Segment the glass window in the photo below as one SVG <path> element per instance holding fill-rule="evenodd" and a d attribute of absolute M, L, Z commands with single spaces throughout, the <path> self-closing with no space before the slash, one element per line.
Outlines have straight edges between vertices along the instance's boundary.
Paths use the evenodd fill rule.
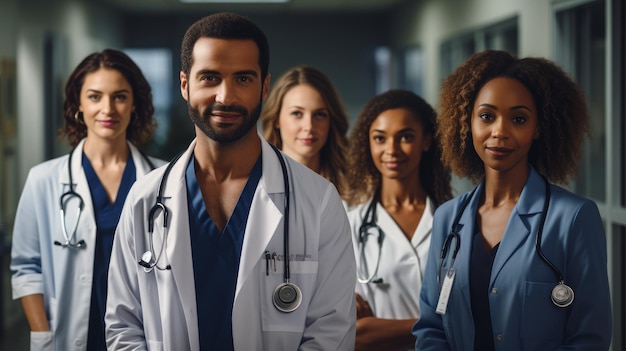
<path fill-rule="evenodd" d="M 578 6 L 556 11 L 556 25 L 555 56 L 560 65 L 579 83 L 586 96 L 590 116 L 591 138 L 585 145 L 583 156 L 579 171 L 578 176 L 572 183 L 576 192 L 602 201 L 606 200 L 605 192 L 606 182 L 606 170 L 605 91 L 606 34 L 605 25 L 605 1 L 595 1 Z"/>
<path fill-rule="evenodd" d="M 155 110 L 155 118 L 158 126 L 150 142 L 154 145 L 147 145 L 155 149 L 150 152 L 158 155 L 161 148 L 167 144 L 171 129 L 170 120 L 170 111 L 172 104 L 172 96 L 171 91 L 172 83 L 172 55 L 169 49 L 149 48 L 141 48 L 139 49 L 125 49 L 124 52 L 129 55 L 141 69 L 148 82 L 151 86 L 153 103 Z"/>

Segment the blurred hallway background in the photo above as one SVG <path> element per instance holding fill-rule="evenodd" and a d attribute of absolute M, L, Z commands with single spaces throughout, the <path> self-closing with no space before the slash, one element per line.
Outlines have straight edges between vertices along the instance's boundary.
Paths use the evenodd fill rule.
<path fill-rule="evenodd" d="M 179 47 L 185 29 L 197 19 L 214 12 L 231 11 L 248 16 L 265 30 L 271 45 L 270 71 L 275 79 L 291 66 L 307 64 L 317 67 L 331 77 L 353 122 L 368 98 L 391 88 L 411 89 L 437 107 L 439 83 L 472 53 L 489 48 L 506 50 L 520 56 L 542 56 L 555 60 L 579 82 L 585 91 L 592 118 L 592 139 L 587 141 L 579 175 L 569 183 L 571 189 L 596 201 L 603 217 L 609 246 L 609 270 L 614 304 L 614 327 L 613 350 L 623 350 L 626 331 L 625 257 L 626 247 L 626 18 L 624 0 L 293 0 L 283 3 L 250 4 L 204 3 L 183 3 L 177 0 L 0 0 L 0 263 L 0 350 L 28 350 L 28 331 L 19 302 L 11 300 L 9 261 L 13 218 L 27 172 L 33 165 L 68 152 L 68 146 L 57 139 L 56 132 L 62 125 L 63 88 L 70 71 L 87 54 L 109 47 L 125 50 L 139 64 L 152 85 L 159 128 L 154 138 L 144 150 L 167 160 L 184 148 L 193 136 L 193 127 L 179 89 Z M 472 185 L 465 180 L 455 178 L 453 184 L 455 195 L 465 191 Z"/>

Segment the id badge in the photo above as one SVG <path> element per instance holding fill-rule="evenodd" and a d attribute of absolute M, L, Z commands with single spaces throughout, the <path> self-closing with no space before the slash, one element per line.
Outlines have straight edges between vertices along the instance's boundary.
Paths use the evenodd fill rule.
<path fill-rule="evenodd" d="M 450 268 L 446 274 L 442 285 L 436 310 L 436 314 L 445 315 L 447 309 L 449 297 L 454 280 L 456 272 L 454 268 Z"/>

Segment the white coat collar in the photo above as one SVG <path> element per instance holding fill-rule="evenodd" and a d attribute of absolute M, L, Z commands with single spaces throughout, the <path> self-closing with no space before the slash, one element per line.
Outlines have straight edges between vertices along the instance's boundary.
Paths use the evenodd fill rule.
<path fill-rule="evenodd" d="M 270 240 L 275 233 L 282 235 L 283 231 L 277 229 L 282 217 L 282 207 L 284 196 L 284 183 L 280 163 L 271 147 L 264 139 L 260 137 L 262 146 L 262 175 L 254 194 L 246 227 L 238 275 L 235 297 L 235 301 L 244 283 L 261 257 Z M 191 254 L 191 246 L 185 174 L 187 166 L 196 145 L 195 138 L 186 150 L 172 167 L 164 188 L 165 203 L 170 210 L 169 215 L 169 230 L 166 249 L 171 265 L 178 292 L 181 297 L 182 301 L 194 301 L 194 307 L 184 311 L 189 327 L 197 320 L 195 306 L 195 291 L 188 288 L 194 286 L 193 274 L 188 274 L 194 270 Z M 285 158 L 288 165 L 289 160 Z"/>

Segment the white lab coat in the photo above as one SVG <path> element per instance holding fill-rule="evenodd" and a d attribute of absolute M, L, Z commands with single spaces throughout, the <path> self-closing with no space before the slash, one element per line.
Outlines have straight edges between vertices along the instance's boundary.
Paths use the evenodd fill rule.
<path fill-rule="evenodd" d="M 266 350 L 350 350 L 354 349 L 356 312 L 354 298 L 355 264 L 347 218 L 336 189 L 326 180 L 293 160 L 286 158 L 291 190 L 289 221 L 290 255 L 296 259 L 290 262 L 291 282 L 297 284 L 302 292 L 302 304 L 295 312 L 282 313 L 273 306 L 272 293 L 283 280 L 283 261 L 277 261 L 275 273 L 271 267 L 268 276 L 264 251 L 283 253 L 284 182 L 280 164 L 270 145 L 262 139 L 262 175 L 253 198 L 245 231 L 232 315 L 234 349 L 243 351 Z M 108 348 L 112 350 L 199 350 L 198 323 L 189 227 L 185 171 L 195 145 L 195 140 L 172 168 L 164 188 L 165 205 L 170 209 L 165 251 L 159 262 L 159 266 L 171 265 L 171 270 L 154 270 L 147 272 L 137 263 L 148 249 L 147 222 L 148 214 L 154 204 L 165 166 L 136 183 L 129 195 L 117 230 L 109 273 L 109 287 L 106 316 Z M 158 256 L 164 235 L 163 216 L 160 211 L 154 226 L 154 249 Z M 220 288 L 220 282 L 215 282 L 215 288 Z"/>
<path fill-rule="evenodd" d="M 69 190 L 68 155 L 44 162 L 32 168 L 29 173 L 18 205 L 13 233 L 11 267 L 13 300 L 35 294 L 43 294 L 45 309 L 52 332 L 31 332 L 31 350 L 55 350 L 59 351 L 74 350 L 85 350 L 86 346 L 91 295 L 96 229 L 93 206 L 88 183 L 82 165 L 83 139 L 73 151 L 71 167 L 75 191 L 83 198 L 84 206 L 77 228 L 74 242 L 83 240 L 87 243 L 85 249 L 65 248 L 54 244 L 54 241 L 65 242 L 61 227 L 60 198 L 62 194 Z M 129 143 L 132 158 L 136 168 L 137 180 L 152 169 L 136 147 Z M 68 204 L 66 217 L 67 227 L 70 232 L 76 220 L 77 208 L 77 201 L 73 201 Z M 151 158 L 154 164 L 160 166 L 166 162 Z"/>
<path fill-rule="evenodd" d="M 376 205 L 377 224 L 384 233 L 380 263 L 376 277 L 384 279 L 382 283 L 357 283 L 355 289 L 369 304 L 373 313 L 377 318 L 390 319 L 406 319 L 419 318 L 420 313 L 419 304 L 419 297 L 430 244 L 434 206 L 430 198 L 427 198 L 426 207 L 410 242 L 392 217 L 380 204 Z M 366 278 L 374 272 L 377 260 L 379 247 L 376 236 L 370 237 L 364 251 L 368 269 L 363 269 L 359 243 L 359 230 L 372 199 L 349 210 L 348 215 L 352 231 L 354 250 L 357 261 L 357 268 L 362 276 Z"/>

